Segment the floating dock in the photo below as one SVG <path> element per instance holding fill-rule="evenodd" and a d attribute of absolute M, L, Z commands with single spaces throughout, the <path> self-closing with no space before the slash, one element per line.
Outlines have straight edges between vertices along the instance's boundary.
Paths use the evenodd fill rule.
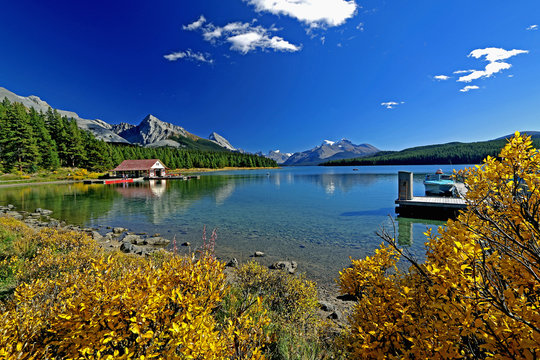
<path fill-rule="evenodd" d="M 200 179 L 200 175 L 190 175 L 182 176 L 184 175 L 180 175 L 179 176 L 175 176 L 155 177 L 146 177 L 143 179 L 148 180 L 185 180 L 196 179 Z"/>
<path fill-rule="evenodd" d="M 413 172 L 400 171 L 398 174 L 398 199 L 394 201 L 398 205 L 395 212 L 404 217 L 412 217 L 424 219 L 434 219 L 445 220 L 457 217 L 460 210 L 466 209 L 467 205 L 466 201 L 461 197 L 415 196 L 413 196 Z M 466 190 L 463 184 L 456 184 L 459 194 L 463 194 Z"/>
<path fill-rule="evenodd" d="M 132 178 L 126 179 L 91 179 L 83 180 L 83 184 L 107 184 L 128 183 L 139 182 L 145 180 L 181 180 L 200 179 L 200 175 L 190 175 L 188 176 L 176 176 L 154 177 L 137 178 L 133 179 Z"/>

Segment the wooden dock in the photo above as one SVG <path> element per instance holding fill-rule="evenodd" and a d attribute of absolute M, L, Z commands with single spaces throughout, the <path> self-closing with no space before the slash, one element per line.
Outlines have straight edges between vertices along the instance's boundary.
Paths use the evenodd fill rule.
<path fill-rule="evenodd" d="M 143 180 L 184 180 L 184 181 L 192 179 L 200 179 L 200 175 L 190 175 L 186 176 L 176 176 L 154 177 L 149 177 L 133 179 L 89 179 L 83 180 L 83 184 L 103 184 L 124 183 L 128 183 L 139 182 Z"/>
<path fill-rule="evenodd" d="M 200 175 L 190 175 L 182 176 L 184 175 L 180 175 L 178 176 L 174 176 L 154 177 L 145 177 L 145 180 L 185 180 L 196 179 L 200 179 Z"/>
<path fill-rule="evenodd" d="M 401 216 L 429 219 L 436 219 L 445 220 L 456 217 L 460 210 L 466 209 L 467 205 L 466 201 L 461 197 L 425 196 L 413 196 L 413 173 L 401 171 L 398 174 L 398 199 L 394 201 L 398 206 L 395 211 Z M 456 184 L 457 188 L 457 193 L 462 195 L 467 191 L 463 184 Z"/>

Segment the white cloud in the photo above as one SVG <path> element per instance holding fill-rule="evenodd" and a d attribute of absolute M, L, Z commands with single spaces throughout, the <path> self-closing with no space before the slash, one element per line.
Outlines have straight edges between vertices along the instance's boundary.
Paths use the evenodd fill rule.
<path fill-rule="evenodd" d="M 475 85 L 470 86 L 470 85 L 466 86 L 464 88 L 460 89 L 460 92 L 467 92 L 471 90 L 479 89 L 479 87 Z"/>
<path fill-rule="evenodd" d="M 438 75 L 433 77 L 435 78 L 433 79 L 440 80 L 447 80 L 451 77 L 444 75 Z"/>
<path fill-rule="evenodd" d="M 202 62 L 209 63 L 213 63 L 213 59 L 211 59 L 209 54 L 205 54 L 198 52 L 194 52 L 190 49 L 187 49 L 189 50 L 176 52 L 170 54 L 164 55 L 164 58 L 170 61 L 176 61 L 180 59 L 184 59 L 190 61 Z"/>
<path fill-rule="evenodd" d="M 206 21 L 206 18 L 202 15 L 201 15 L 198 20 L 188 25 L 184 25 L 183 28 L 185 30 L 192 31 L 198 29 L 202 27 Z"/>
<path fill-rule="evenodd" d="M 460 70 L 452 72 L 455 74 L 460 74 L 471 73 L 475 71 L 476 70 L 472 70 L 473 69 L 469 70 Z"/>
<path fill-rule="evenodd" d="M 257 12 L 269 12 L 275 15 L 287 15 L 307 24 L 310 28 L 323 27 L 332 27 L 341 25 L 356 14 L 358 6 L 354 0 L 243 0 L 254 7 Z"/>
<path fill-rule="evenodd" d="M 468 56 L 478 59 L 484 57 L 489 62 L 486 66 L 484 70 L 478 70 L 468 71 L 462 70 L 462 73 L 471 72 L 467 75 L 459 77 L 458 82 L 470 82 L 479 78 L 490 77 L 494 74 L 507 69 L 511 68 L 511 64 L 502 61 L 517 55 L 528 53 L 528 50 L 507 50 L 500 48 L 487 48 L 483 49 L 477 49 L 472 51 Z"/>
<path fill-rule="evenodd" d="M 539 28 L 539 26 L 535 24 L 536 25 L 532 25 L 526 28 L 526 30 L 531 31 L 538 30 Z"/>
<path fill-rule="evenodd" d="M 402 101 L 401 102 L 389 101 L 390 102 L 385 102 L 381 103 L 381 106 L 383 106 L 387 109 L 392 109 L 397 106 L 406 103 Z"/>
<path fill-rule="evenodd" d="M 526 50 L 519 50 L 515 49 L 511 50 L 507 50 L 500 48 L 487 48 L 483 49 L 477 49 L 472 51 L 469 55 L 469 57 L 480 58 L 485 56 L 486 60 L 490 62 L 502 61 L 514 56 L 529 52 Z"/>
<path fill-rule="evenodd" d="M 271 38 L 266 34 L 255 31 L 252 31 L 229 37 L 226 40 L 231 43 L 231 49 L 245 54 L 258 48 L 265 49 L 269 48 L 275 51 L 289 51 L 293 52 L 299 50 L 299 48 L 277 36 Z"/>
<path fill-rule="evenodd" d="M 360 22 L 362 23 L 359 23 L 356 27 L 356 29 L 363 32 L 365 30 L 364 25 L 364 23 Z"/>
<path fill-rule="evenodd" d="M 274 27 L 266 28 L 254 25 L 255 19 L 252 23 L 232 22 L 222 27 L 216 26 L 210 23 L 187 29 L 185 30 L 201 30 L 204 40 L 215 44 L 217 42 L 229 42 L 231 50 L 237 51 L 243 54 L 246 54 L 257 49 L 265 50 L 270 49 L 275 51 L 288 52 L 295 52 L 300 50 L 301 46 L 295 45 L 285 40 L 281 37 L 276 36 L 272 36 L 272 32 L 279 31 Z"/>

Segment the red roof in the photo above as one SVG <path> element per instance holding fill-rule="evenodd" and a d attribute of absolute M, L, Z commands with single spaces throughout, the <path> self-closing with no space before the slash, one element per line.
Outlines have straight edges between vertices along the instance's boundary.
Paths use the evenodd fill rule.
<path fill-rule="evenodd" d="M 147 159 L 143 160 L 124 160 L 119 166 L 112 170 L 113 171 L 132 171 L 149 170 L 155 163 L 159 161 L 162 165 L 163 163 L 158 159 Z"/>

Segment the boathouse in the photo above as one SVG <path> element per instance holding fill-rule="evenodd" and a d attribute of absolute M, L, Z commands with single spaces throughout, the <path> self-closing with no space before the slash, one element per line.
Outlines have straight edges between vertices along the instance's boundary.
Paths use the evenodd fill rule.
<path fill-rule="evenodd" d="M 118 166 L 112 170 L 113 176 L 120 177 L 126 177 L 135 178 L 139 177 L 154 178 L 160 178 L 166 176 L 166 166 L 158 159 L 147 159 L 143 160 L 125 160 Z"/>

